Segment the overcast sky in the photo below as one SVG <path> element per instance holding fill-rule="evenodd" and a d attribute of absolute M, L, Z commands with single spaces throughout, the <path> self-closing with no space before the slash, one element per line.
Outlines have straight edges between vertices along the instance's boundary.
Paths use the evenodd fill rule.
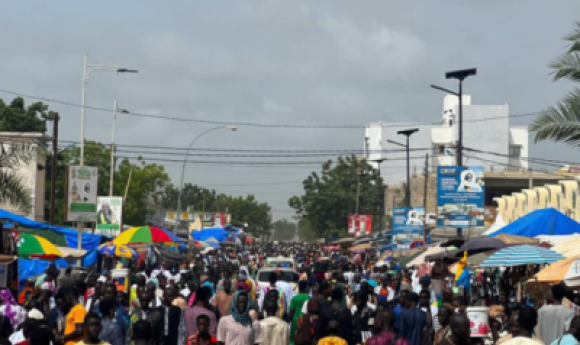
<path fill-rule="evenodd" d="M 91 63 L 116 65 L 138 69 L 140 74 L 128 75 L 99 72 L 92 73 L 87 92 L 88 106 L 111 108 L 116 97 L 120 107 L 136 112 L 182 118 L 196 118 L 230 122 L 317 125 L 365 124 L 376 121 L 439 121 L 443 95 L 429 88 L 432 83 L 455 89 L 456 84 L 444 79 L 445 71 L 477 66 L 479 74 L 465 83 L 465 92 L 472 95 L 474 104 L 509 104 L 511 114 L 535 112 L 555 103 L 573 86 L 567 82 L 552 82 L 547 64 L 564 50 L 563 36 L 571 30 L 580 10 L 580 1 L 560 0 L 557 5 L 544 1 L 527 0 L 431 1 L 280 0 L 134 1 L 27 1 L 3 2 L 0 12 L 0 88 L 80 104 L 83 54 L 89 54 Z M 286 200 L 301 193 L 301 182 L 316 166 L 260 166 L 189 164 L 184 180 L 231 194 L 255 193 L 259 200 L 270 202 L 276 219 L 293 216 Z M 323 149 L 363 149 L 363 129 L 302 129 L 242 127 L 235 133 L 219 131 L 196 142 L 197 148 L 308 150 Z M 120 115 L 117 124 L 117 144 L 187 147 L 194 136 L 213 126 Z M 86 139 L 109 142 L 113 114 L 87 110 Z M 53 103 L 48 104 L 62 115 L 61 139 L 79 141 L 80 109 Z M 559 144 L 532 145 L 530 156 L 579 161 L 577 151 Z M 180 163 L 164 162 L 174 182 L 179 182 Z M 215 158 L 221 161 L 280 161 L 269 158 Z M 323 161 L 320 157 L 284 158 L 288 161 Z M 513 119 L 511 124 L 529 124 L 534 117 Z M 404 161 L 385 167 L 385 171 L 402 169 Z M 0 99 L 11 100 L 14 96 L 0 92 Z M 179 160 L 181 156 L 145 156 Z M 212 157 L 191 157 L 201 161 Z"/>

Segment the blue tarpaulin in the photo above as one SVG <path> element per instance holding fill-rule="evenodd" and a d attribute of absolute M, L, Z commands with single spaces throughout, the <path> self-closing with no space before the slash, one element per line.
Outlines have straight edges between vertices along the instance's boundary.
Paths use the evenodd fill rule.
<path fill-rule="evenodd" d="M 510 235 L 515 235 L 529 237 L 535 237 L 541 235 L 568 235 L 580 233 L 580 224 L 552 207 L 545 209 L 539 209 L 534 211 L 505 226 L 499 230 L 489 235 L 491 237 L 504 233 Z"/>
<path fill-rule="evenodd" d="M 0 209 L 0 219 L 6 219 L 16 223 L 26 228 L 41 229 L 48 231 L 54 231 L 64 236 L 70 248 L 77 248 L 78 242 L 78 234 L 77 230 L 62 227 L 58 227 L 43 223 L 38 222 L 25 217 Z M 19 258 L 18 262 L 19 276 L 19 280 L 22 281 L 28 278 L 41 274 L 48 266 L 51 262 L 40 260 L 30 260 Z M 95 264 L 97 257 L 97 248 L 101 241 L 101 236 L 87 233 L 82 233 L 82 248 L 89 253 L 82 259 L 82 266 L 85 267 Z M 55 264 L 60 268 L 68 267 L 70 263 L 63 259 L 55 260 Z"/>
<path fill-rule="evenodd" d="M 193 240 L 204 241 L 213 237 L 214 238 L 220 242 L 224 241 L 228 239 L 231 233 L 227 231 L 222 228 L 207 228 L 200 231 L 193 231 L 192 236 Z"/>

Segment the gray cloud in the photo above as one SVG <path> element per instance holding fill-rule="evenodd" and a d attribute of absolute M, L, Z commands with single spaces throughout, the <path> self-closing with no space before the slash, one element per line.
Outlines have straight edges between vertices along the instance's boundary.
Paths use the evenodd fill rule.
<path fill-rule="evenodd" d="M 118 75 L 96 72 L 91 77 L 88 92 L 88 105 L 112 107 L 113 98 L 118 98 L 121 107 L 140 112 L 170 116 L 205 118 L 223 121 L 310 124 L 365 124 L 372 121 L 432 121 L 439 118 L 443 95 L 428 88 L 431 83 L 454 88 L 454 84 L 443 79 L 445 70 L 475 66 L 480 73 L 465 84 L 476 104 L 509 104 L 513 114 L 540 110 L 557 101 L 571 87 L 565 83 L 551 83 L 546 65 L 564 48 L 561 37 L 570 30 L 580 8 L 577 1 L 561 1 L 557 7 L 540 0 L 494 1 L 437 1 L 409 2 L 374 0 L 364 1 L 330 0 L 314 2 L 305 0 L 283 1 L 218 0 L 207 2 L 177 1 L 164 4 L 150 0 L 137 3 L 104 1 L 93 4 L 62 1 L 57 4 L 37 0 L 5 4 L 0 14 L 0 44 L 3 54 L 0 65 L 0 87 L 80 103 L 81 91 L 82 55 L 87 52 L 95 63 L 123 65 L 141 70 L 138 75 Z M 261 200 L 272 202 L 275 210 L 290 211 L 284 202 L 292 195 L 300 193 L 300 182 L 313 167 L 282 167 L 198 166 L 188 166 L 186 181 L 208 186 L 223 184 L 292 181 L 297 183 L 263 186 L 215 187 L 224 192 L 254 191 Z M 198 147 L 304 149 L 362 149 L 363 130 L 302 130 L 245 128 L 235 133 L 218 132 L 199 141 Z M 186 147 L 194 136 L 209 127 L 205 125 L 120 116 L 117 129 L 118 143 Z M 112 115 L 88 110 L 87 138 L 109 142 Z M 64 116 L 62 138 L 79 140 L 79 109 L 52 104 Z M 559 145 L 546 143 L 532 146 L 532 155 L 572 160 L 577 152 Z M 179 163 L 167 163 L 174 181 L 178 181 Z M 528 124 L 532 118 L 515 119 L 514 124 Z M 401 170 L 402 161 L 384 169 Z M 291 215 L 284 212 L 274 214 L 278 218 Z M 6 100 L 12 96 L 0 94 Z"/>

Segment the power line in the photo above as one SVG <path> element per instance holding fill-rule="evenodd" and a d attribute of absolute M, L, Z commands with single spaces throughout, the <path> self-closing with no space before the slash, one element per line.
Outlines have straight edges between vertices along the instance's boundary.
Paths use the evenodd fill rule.
<path fill-rule="evenodd" d="M 346 154 L 351 153 L 355 154 L 360 153 L 360 154 L 367 153 L 385 153 L 406 152 L 406 149 L 365 150 L 357 149 L 348 150 L 346 149 L 322 150 L 294 150 L 272 149 L 242 149 L 220 148 L 191 148 L 190 151 L 228 152 L 245 152 L 268 153 L 344 153 Z M 183 151 L 187 151 L 189 148 L 181 147 L 155 146 L 146 145 L 115 144 L 115 147 L 138 148 L 144 148 L 158 150 Z M 80 144 L 80 141 L 59 140 L 59 143 L 66 144 Z M 431 150 L 431 148 L 410 148 L 410 151 L 418 151 Z M 108 147 L 109 144 L 102 144 Z"/>
<path fill-rule="evenodd" d="M 508 154 L 503 154 L 495 152 L 481 150 L 468 148 L 463 149 L 474 152 L 492 155 L 509 158 L 513 158 L 520 159 L 534 163 L 551 166 L 560 167 L 564 164 L 571 165 L 580 165 L 580 162 L 570 162 L 558 160 L 550 159 L 535 157 L 515 157 Z M 561 163 L 559 164 L 549 164 L 551 163 Z"/>
<path fill-rule="evenodd" d="M 185 163 L 188 164 L 205 164 L 246 165 L 320 165 L 325 163 L 328 161 L 237 161 L 233 160 L 229 161 L 219 161 L 211 160 L 207 161 L 203 160 L 186 160 Z M 170 159 L 154 157 L 134 156 L 127 156 L 117 155 L 116 158 L 135 159 L 141 159 L 146 161 L 169 162 L 179 162 L 183 163 L 185 160 Z M 406 160 L 406 157 L 399 157 L 395 158 L 391 158 L 390 161 L 399 160 Z M 414 157 L 410 157 L 409 160 L 421 159 L 425 158 L 422 156 L 418 156 Z"/>
<path fill-rule="evenodd" d="M 272 124 L 245 122 L 227 121 L 221 121 L 193 118 L 186 118 L 158 115 L 149 114 L 127 111 L 124 115 L 147 118 L 158 119 L 181 122 L 187 122 L 226 126 L 231 125 L 264 128 L 308 129 L 366 129 L 365 125 L 346 124 L 344 125 L 330 125 L 316 124 L 308 125 L 286 124 Z M 16 96 L 24 97 L 41 101 L 48 103 L 54 103 L 77 108 L 83 107 L 80 104 L 76 103 L 31 95 L 21 93 L 10 90 L 0 88 L 0 92 Z M 527 113 L 503 116 L 488 117 L 480 119 L 464 120 L 463 123 L 472 122 L 480 122 L 506 118 L 513 118 L 533 116 L 540 114 L 540 112 Z M 439 121 L 435 122 L 422 122 L 399 124 L 389 123 L 387 127 L 407 127 L 440 126 L 442 122 Z M 88 109 L 103 112 L 112 113 L 115 109 L 91 106 L 85 106 L 85 109 Z"/>

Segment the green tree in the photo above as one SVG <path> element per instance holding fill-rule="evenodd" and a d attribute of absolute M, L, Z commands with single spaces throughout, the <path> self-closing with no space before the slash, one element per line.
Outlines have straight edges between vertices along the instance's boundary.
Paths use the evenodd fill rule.
<path fill-rule="evenodd" d="M 534 133 L 534 138 L 535 142 L 547 140 L 552 140 L 558 142 L 563 142 L 572 146 L 580 147 L 580 87 L 575 87 L 568 95 L 555 106 L 550 107 L 539 115 L 529 129 Z M 568 49 L 549 65 L 553 70 L 553 77 L 554 81 L 565 79 L 576 83 L 580 83 L 580 22 L 577 22 L 574 30 L 564 38 L 569 44 Z"/>
<path fill-rule="evenodd" d="M 26 188 L 18 171 L 23 164 L 28 164 L 34 158 L 37 153 L 36 149 L 26 145 L 12 144 L 8 147 L 0 143 L 0 202 L 11 205 L 23 210 L 29 210 L 32 204 L 29 191 Z"/>
<path fill-rule="evenodd" d="M 45 121 L 41 118 L 51 115 L 48 109 L 48 105 L 46 105 L 41 102 L 36 102 L 26 107 L 24 99 L 20 97 L 16 97 L 8 106 L 0 98 L 0 131 L 15 132 L 46 132 L 46 126 Z"/>
<path fill-rule="evenodd" d="M 125 224 L 138 225 L 143 225 L 150 210 L 149 204 L 160 198 L 165 187 L 170 181 L 169 175 L 165 171 L 163 165 L 151 164 L 140 158 L 135 163 L 125 159 L 120 161 L 113 174 L 114 185 L 113 192 L 114 196 L 124 196 L 127 184 L 131 175 L 127 197 L 123 206 L 123 219 Z M 109 195 L 110 167 L 110 148 L 104 144 L 92 141 L 85 141 L 85 165 L 98 167 L 98 174 L 97 195 L 102 196 Z M 80 147 L 69 147 L 59 153 L 58 159 L 56 189 L 56 210 L 55 219 L 58 224 L 65 224 L 65 190 L 66 165 L 80 165 Z M 46 197 L 49 201 L 51 172 L 50 165 L 52 160 L 49 156 L 47 170 L 47 190 Z M 114 164 L 117 165 L 117 159 Z"/>
<path fill-rule="evenodd" d="M 291 222 L 285 219 L 275 221 L 272 225 L 273 232 L 272 239 L 278 241 L 292 241 L 295 236 L 297 231 L 297 227 L 295 223 Z"/>
<path fill-rule="evenodd" d="M 384 189 L 382 179 L 379 179 L 378 170 L 374 168 L 364 160 L 353 156 L 344 158 L 340 157 L 335 165 L 331 160 L 324 163 L 320 174 L 313 172 L 303 181 L 304 195 L 300 196 L 295 196 L 289 199 L 289 206 L 295 209 L 298 219 L 307 221 L 308 227 L 312 229 L 318 238 L 324 237 L 335 231 L 345 235 L 348 223 L 348 215 L 356 212 L 358 202 L 358 213 L 375 215 L 380 204 L 381 194 Z"/>

